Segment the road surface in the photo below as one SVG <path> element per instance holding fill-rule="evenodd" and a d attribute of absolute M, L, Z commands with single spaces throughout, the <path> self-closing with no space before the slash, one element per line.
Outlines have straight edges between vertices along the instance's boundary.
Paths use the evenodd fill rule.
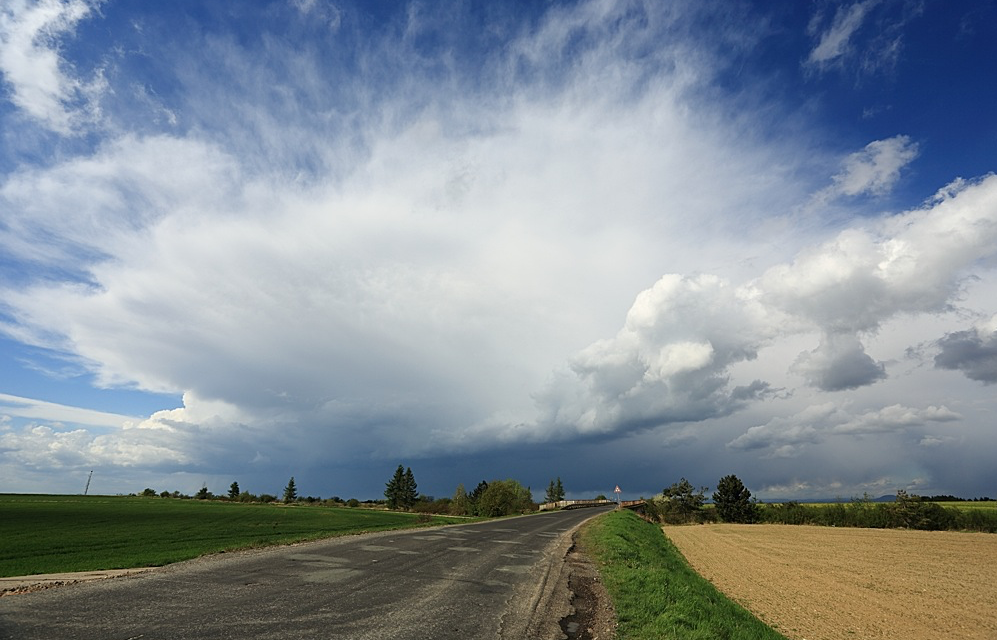
<path fill-rule="evenodd" d="M 340 638 L 380 640 L 561 638 L 558 621 L 569 613 L 564 560 L 573 528 L 606 508 L 547 513 L 467 525 L 363 535 L 264 550 L 212 556 L 131 576 L 85 583 L 0 598 L 0 638 L 7 640 L 79 640 L 283 639 Z"/>

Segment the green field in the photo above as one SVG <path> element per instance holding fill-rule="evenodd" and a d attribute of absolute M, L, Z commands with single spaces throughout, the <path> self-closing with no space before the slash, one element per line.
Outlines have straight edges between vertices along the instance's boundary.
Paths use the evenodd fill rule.
<path fill-rule="evenodd" d="M 618 637 L 627 640 L 670 638 L 681 638 L 687 640 L 786 640 L 783 636 L 763 623 L 746 610 L 728 599 L 694 571 L 657 525 L 647 523 L 628 509 L 600 516 L 582 528 L 581 549 L 594 559 L 615 607 L 618 621 Z"/>
<path fill-rule="evenodd" d="M 465 521 L 453 518 L 420 516 L 409 513 L 296 505 L 230 503 L 226 502 L 132 497 L 14 495 L 0 493 L 0 577 L 91 570 L 158 566 L 216 552 L 309 540 L 348 534 Z"/>
<path fill-rule="evenodd" d="M 976 510 L 992 510 L 997 511 L 997 501 L 940 501 L 931 503 L 948 508 L 952 508 L 969 511 Z M 823 502 L 801 503 L 805 506 L 822 507 L 826 507 L 841 504 L 850 504 L 850 502 L 842 500 L 835 502 Z M 887 502 L 874 502 L 868 504 L 891 504 Z M 772 504 L 781 504 L 773 502 Z"/>

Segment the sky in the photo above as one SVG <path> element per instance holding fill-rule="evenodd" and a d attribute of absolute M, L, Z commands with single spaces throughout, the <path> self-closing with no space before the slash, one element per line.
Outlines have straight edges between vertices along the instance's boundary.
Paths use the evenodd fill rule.
<path fill-rule="evenodd" d="M 723 475 L 734 474 L 761 500 L 895 494 L 997 495 L 997 82 L 997 2 L 934 0 L 463 2 L 284 0 L 271 1 L 5 0 L 0 21 L 0 492 L 82 493 L 92 470 L 91 493 L 226 491 L 233 480 L 249 492 L 278 494 L 293 475 L 300 495 L 379 498 L 398 463 L 412 468 L 421 492 L 441 498 L 483 480 L 515 478 L 541 496 L 550 479 L 561 477 L 569 498 L 650 496 L 682 478 L 712 490 Z"/>

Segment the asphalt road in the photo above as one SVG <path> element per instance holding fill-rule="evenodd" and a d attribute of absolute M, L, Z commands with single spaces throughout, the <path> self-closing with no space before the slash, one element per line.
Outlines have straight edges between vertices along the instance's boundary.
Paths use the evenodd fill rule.
<path fill-rule="evenodd" d="M 138 575 L 79 584 L 0 598 L 0 638 L 14 640 L 294 639 L 327 638 L 373 639 L 489 639 L 560 638 L 558 621 L 569 613 L 564 558 L 570 543 L 570 532 L 583 521 L 606 510 L 601 508 L 547 513 L 468 525 L 356 536 L 250 552 L 219 555 L 166 567 Z"/>

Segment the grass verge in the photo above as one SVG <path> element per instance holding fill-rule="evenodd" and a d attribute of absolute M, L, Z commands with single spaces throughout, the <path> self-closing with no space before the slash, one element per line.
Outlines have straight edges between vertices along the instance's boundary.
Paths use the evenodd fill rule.
<path fill-rule="evenodd" d="M 0 577 L 49 573 L 157 566 L 218 552 L 311 540 L 347 534 L 459 522 L 464 520 L 433 516 L 428 522 L 417 514 L 340 508 L 128 497 L 12 495 L 0 495 Z"/>
<path fill-rule="evenodd" d="M 771 629 L 745 609 L 728 599 L 689 567 L 683 557 L 657 526 L 646 522 L 627 510 L 620 510 L 597 518 L 581 529 L 582 549 L 594 559 L 616 610 L 619 640 L 631 640 L 668 638 L 678 640 L 786 640 L 784 636 Z"/>

